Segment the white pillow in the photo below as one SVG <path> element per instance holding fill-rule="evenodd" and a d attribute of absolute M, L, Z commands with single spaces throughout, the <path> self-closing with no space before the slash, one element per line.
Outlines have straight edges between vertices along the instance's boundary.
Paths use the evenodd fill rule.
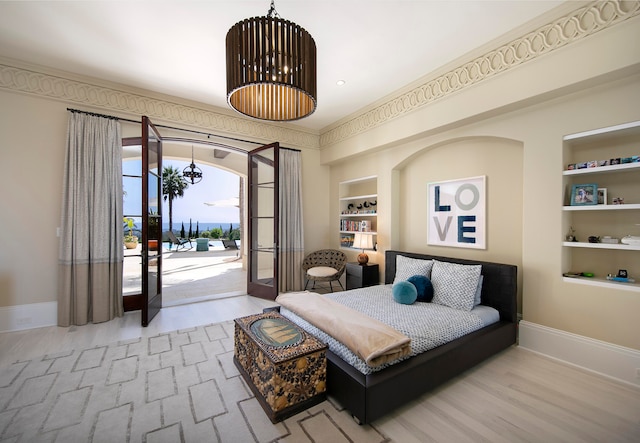
<path fill-rule="evenodd" d="M 465 311 L 469 311 L 474 307 L 475 297 L 482 266 L 480 265 L 465 265 L 434 260 L 431 276 L 431 280 L 434 290 L 434 297 L 432 302 L 438 304 Z"/>
<path fill-rule="evenodd" d="M 430 277 L 433 264 L 433 260 L 416 259 L 400 255 L 396 255 L 396 271 L 394 280 L 394 284 L 399 281 L 404 281 L 415 275 L 423 275 L 427 277 Z"/>

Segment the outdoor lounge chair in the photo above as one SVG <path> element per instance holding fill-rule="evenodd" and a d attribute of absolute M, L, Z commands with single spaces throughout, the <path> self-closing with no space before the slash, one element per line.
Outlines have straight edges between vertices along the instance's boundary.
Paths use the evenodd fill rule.
<path fill-rule="evenodd" d="M 168 231 L 167 234 L 170 241 L 172 245 L 176 245 L 176 251 L 180 250 L 181 248 L 186 250 L 190 250 L 193 247 L 191 242 L 190 239 L 186 239 L 178 238 L 176 236 L 172 231 Z M 187 242 L 189 245 L 188 249 L 186 246 Z"/>
<path fill-rule="evenodd" d="M 225 249 L 238 249 L 238 245 L 236 241 L 237 240 L 221 240 Z"/>

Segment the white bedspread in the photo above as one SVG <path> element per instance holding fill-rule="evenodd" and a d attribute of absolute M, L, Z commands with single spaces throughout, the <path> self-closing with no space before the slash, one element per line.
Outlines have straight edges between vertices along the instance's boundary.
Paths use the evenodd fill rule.
<path fill-rule="evenodd" d="M 328 294 L 331 299 L 361 312 L 394 328 L 411 339 L 412 352 L 408 357 L 422 353 L 500 320 L 498 310 L 485 306 L 477 306 L 470 312 L 458 310 L 431 303 L 415 303 L 410 306 L 394 302 L 392 294 L 392 285 L 380 285 L 350 291 Z M 327 344 L 331 350 L 364 374 L 372 373 L 404 359 L 403 358 L 376 368 L 372 368 L 350 351 L 347 347 L 285 308 L 281 308 L 281 314 Z"/>

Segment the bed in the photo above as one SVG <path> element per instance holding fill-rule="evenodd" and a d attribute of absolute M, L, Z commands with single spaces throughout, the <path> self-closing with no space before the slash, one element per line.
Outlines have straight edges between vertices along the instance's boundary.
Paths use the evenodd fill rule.
<path fill-rule="evenodd" d="M 480 362 L 516 343 L 517 301 L 517 267 L 513 265 L 458 259 L 399 251 L 386 251 L 385 256 L 385 285 L 392 285 L 396 275 L 396 260 L 398 255 L 411 259 L 432 260 L 463 265 L 482 265 L 481 298 L 481 307 L 491 307 L 497 311 L 497 321 L 432 349 L 369 373 L 364 373 L 349 359 L 331 350 L 327 350 L 327 392 L 349 411 L 357 422 L 365 424 L 373 421 L 472 367 Z M 309 325 L 299 324 L 304 328 Z"/>

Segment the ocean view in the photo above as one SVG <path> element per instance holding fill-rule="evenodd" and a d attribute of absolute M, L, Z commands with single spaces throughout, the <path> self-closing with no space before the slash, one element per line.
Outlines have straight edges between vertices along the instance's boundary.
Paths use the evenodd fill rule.
<path fill-rule="evenodd" d="M 220 249 L 224 249 L 224 245 L 221 240 L 210 239 L 208 243 L 209 246 L 215 248 Z M 163 251 L 169 251 L 176 250 L 176 246 L 169 242 L 162 242 Z M 236 240 L 238 247 L 241 247 L 241 240 Z M 193 242 L 191 244 L 191 248 L 195 248 L 197 243 Z M 186 247 L 189 247 L 188 243 Z"/>
<path fill-rule="evenodd" d="M 224 222 L 200 222 L 192 221 L 191 228 L 193 237 L 195 234 L 197 228 L 200 233 L 216 228 L 221 228 L 224 234 L 233 229 L 238 229 L 240 225 L 239 221 L 234 223 Z M 133 235 L 140 237 L 141 235 L 140 229 L 142 228 L 141 217 L 132 217 L 134 221 L 135 226 L 133 229 Z M 173 232 L 179 235 L 182 228 L 183 221 L 173 221 Z M 163 219 L 162 228 L 163 234 L 169 230 L 169 222 Z M 189 221 L 184 222 L 185 238 L 188 234 L 189 230 Z M 124 227 L 125 235 L 129 228 Z"/>
<path fill-rule="evenodd" d="M 224 222 L 203 222 L 192 220 L 192 229 L 195 233 L 196 227 L 196 222 L 198 223 L 198 227 L 201 232 L 206 230 L 210 230 L 214 228 L 220 228 L 224 231 L 228 231 L 231 227 L 235 228 L 239 228 L 240 224 L 239 221 L 234 223 Z M 184 223 L 185 232 L 189 230 L 189 221 L 177 221 L 173 220 L 173 231 L 176 232 L 180 231 L 183 223 Z M 169 224 L 165 217 L 163 219 L 162 227 L 163 232 L 169 230 Z"/>

